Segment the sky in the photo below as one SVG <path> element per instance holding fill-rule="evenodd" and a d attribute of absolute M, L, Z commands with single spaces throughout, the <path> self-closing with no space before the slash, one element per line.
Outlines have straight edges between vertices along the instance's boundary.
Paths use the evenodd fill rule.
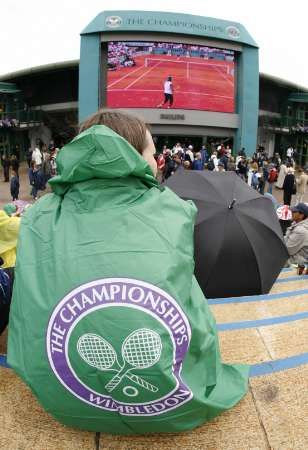
<path fill-rule="evenodd" d="M 288 80 L 308 88 L 307 24 L 308 10 L 308 0 L 283 1 L 279 0 L 214 0 L 192 0 L 188 1 L 170 0 L 153 3 L 153 8 L 148 7 L 149 2 L 142 0 L 115 0 L 106 3 L 98 0 L 10 0 L 1 2 L 0 13 L 0 75 L 10 72 L 31 67 L 79 58 L 80 33 L 93 18 L 103 10 L 156 10 L 199 15 L 239 22 L 247 29 L 259 46 L 260 71 L 272 75 Z"/>

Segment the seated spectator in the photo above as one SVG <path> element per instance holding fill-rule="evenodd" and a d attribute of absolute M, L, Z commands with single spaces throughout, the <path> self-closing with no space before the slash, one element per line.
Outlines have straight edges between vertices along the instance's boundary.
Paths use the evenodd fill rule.
<path fill-rule="evenodd" d="M 308 205 L 304 203 L 298 203 L 297 205 L 291 208 L 293 221 L 292 225 L 288 229 L 286 233 L 285 240 L 286 245 L 290 256 L 289 263 L 298 265 L 298 274 L 302 274 L 308 261 Z M 306 274 L 308 274 L 308 270 L 306 270 Z"/>
<path fill-rule="evenodd" d="M 59 174 L 50 181 L 53 192 L 36 203 L 22 220 L 14 291 L 10 319 L 8 363 L 29 385 L 47 411 L 64 424 L 119 434 L 130 434 L 167 431 L 178 432 L 193 428 L 235 405 L 246 394 L 249 368 L 241 365 L 226 365 L 221 361 L 215 321 L 194 275 L 194 245 L 193 232 L 197 210 L 193 204 L 182 200 L 168 188 L 162 188 L 155 179 L 157 167 L 154 157 L 155 149 L 151 135 L 142 121 L 121 112 L 100 110 L 85 121 L 78 136 L 61 150 L 58 161 Z M 74 390 L 77 382 L 88 390 L 99 389 L 98 398 L 107 398 L 109 408 L 97 408 L 98 404 L 82 397 Z M 128 393 L 140 396 L 141 405 L 147 405 L 140 415 L 127 415 L 123 409 L 130 400 Z M 127 373 L 125 355 L 130 353 L 130 368 L 141 368 L 134 377 L 134 387 L 125 378 Z M 69 374 L 60 384 L 58 375 L 74 358 L 74 377 Z M 70 357 L 60 350 L 61 340 L 55 341 L 54 335 L 63 337 L 62 328 L 67 339 Z M 122 352 L 123 366 L 111 374 L 108 370 Z M 56 313 L 70 312 L 59 325 Z M 77 331 L 70 338 L 66 330 Z"/>
<path fill-rule="evenodd" d="M 19 230 L 20 218 L 16 216 L 20 213 L 14 213 L 10 216 L 4 211 L 0 209 L 0 258 L 2 259 L 2 263 L 1 268 L 7 268 L 14 267 L 16 259 L 16 251 L 17 241 Z"/>

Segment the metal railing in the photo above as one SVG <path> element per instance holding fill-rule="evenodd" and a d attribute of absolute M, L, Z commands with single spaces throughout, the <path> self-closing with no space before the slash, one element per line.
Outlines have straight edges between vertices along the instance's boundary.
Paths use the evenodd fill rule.
<path fill-rule="evenodd" d="M 306 127 L 308 132 L 308 120 L 295 118 L 288 116 L 274 117 L 263 115 L 265 116 L 259 116 L 259 126 L 266 128 L 273 128 L 288 129 L 288 131 L 305 131 Z"/>

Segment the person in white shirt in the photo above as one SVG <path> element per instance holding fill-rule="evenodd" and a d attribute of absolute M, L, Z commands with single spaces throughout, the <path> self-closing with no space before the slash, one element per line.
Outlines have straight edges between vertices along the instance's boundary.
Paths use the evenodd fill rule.
<path fill-rule="evenodd" d="M 181 155 L 183 153 L 183 149 L 180 143 L 178 143 L 173 147 L 172 151 L 172 155 L 178 154 L 180 151 Z"/>
<path fill-rule="evenodd" d="M 168 104 L 167 108 L 171 108 L 173 104 L 173 86 L 172 77 L 170 76 L 168 76 L 164 83 L 164 101 L 158 105 L 156 106 L 159 108 L 160 108 L 167 103 L 169 103 Z"/>
<path fill-rule="evenodd" d="M 188 155 L 185 158 L 185 160 L 188 160 L 187 157 L 188 156 L 190 160 L 191 164 L 192 163 L 194 162 L 194 158 L 193 147 L 192 145 L 189 145 L 187 151 L 186 149 L 185 155 Z"/>
<path fill-rule="evenodd" d="M 289 161 L 290 163 L 292 158 L 292 156 L 293 158 L 294 150 L 292 146 L 290 146 L 287 150 L 287 157 Z"/>
<path fill-rule="evenodd" d="M 35 147 L 34 151 L 32 153 L 32 161 L 34 161 L 37 168 L 40 168 L 42 164 L 42 154 L 39 148 L 37 147 Z"/>

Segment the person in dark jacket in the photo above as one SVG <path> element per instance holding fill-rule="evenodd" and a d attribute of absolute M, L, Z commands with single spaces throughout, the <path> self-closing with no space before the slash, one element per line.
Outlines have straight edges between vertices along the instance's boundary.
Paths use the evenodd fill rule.
<path fill-rule="evenodd" d="M 18 177 L 19 173 L 18 175 L 19 167 L 19 162 L 16 155 L 14 153 L 11 157 L 10 164 L 13 171 L 15 171 L 15 172 Z"/>
<path fill-rule="evenodd" d="M 248 171 L 246 159 L 243 156 L 242 158 L 238 164 L 238 173 L 241 178 L 245 181 L 247 180 L 247 171 Z"/>
<path fill-rule="evenodd" d="M 203 170 L 204 168 L 202 161 L 202 157 L 201 153 L 196 153 L 195 158 L 192 164 L 192 169 L 195 170 Z"/>
<path fill-rule="evenodd" d="M 10 164 L 10 160 L 6 152 L 4 152 L 1 157 L 1 161 L 3 168 L 4 181 L 7 182 L 9 182 L 9 178 Z"/>
<path fill-rule="evenodd" d="M 295 190 L 295 179 L 294 172 L 293 168 L 289 167 L 283 183 L 283 193 L 284 191 L 283 197 L 283 201 L 285 205 L 291 205 L 291 203 L 292 195 L 296 193 Z"/>
<path fill-rule="evenodd" d="M 12 173 L 12 174 L 10 182 L 10 190 L 12 198 L 13 201 L 18 200 L 20 184 L 19 181 L 18 173 L 13 168 Z"/>
<path fill-rule="evenodd" d="M 164 178 L 165 181 L 167 179 L 174 173 L 176 164 L 175 163 L 171 155 L 170 154 L 166 154 L 165 159 Z"/>
<path fill-rule="evenodd" d="M 228 169 L 228 160 L 229 160 L 228 156 L 224 153 L 220 158 L 220 161 L 223 165 L 226 172 Z"/>

